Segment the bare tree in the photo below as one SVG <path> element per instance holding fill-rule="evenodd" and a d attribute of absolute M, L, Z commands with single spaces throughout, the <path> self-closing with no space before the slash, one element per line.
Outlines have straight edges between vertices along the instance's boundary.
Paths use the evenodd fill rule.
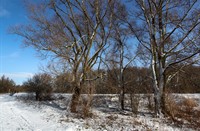
<path fill-rule="evenodd" d="M 109 70 L 114 73 L 109 73 L 111 74 L 113 79 L 117 85 L 115 86 L 117 86 L 120 93 L 119 98 L 119 104 L 121 109 L 124 110 L 125 108 L 124 104 L 125 94 L 125 87 L 127 83 L 127 82 L 124 78 L 124 73 L 126 69 L 135 59 L 137 55 L 136 56 L 134 51 L 133 53 L 133 49 L 136 48 L 137 50 L 137 43 L 131 42 L 133 38 L 130 36 L 132 36 L 130 31 L 127 25 L 124 21 L 127 19 L 128 19 L 128 13 L 125 4 L 117 0 L 115 1 L 114 7 L 112 23 L 113 23 L 112 30 L 112 35 L 110 36 L 112 41 L 110 46 L 109 46 L 106 51 L 105 49 L 106 55 L 104 63 L 108 69 Z M 132 53 L 130 53 L 130 51 L 132 48 Z"/>
<path fill-rule="evenodd" d="M 132 24 L 132 22 L 128 22 L 130 28 L 140 43 L 148 51 L 151 61 L 151 66 L 154 85 L 155 112 L 160 117 L 161 112 L 165 113 L 165 94 L 166 86 L 170 81 L 177 73 L 180 69 L 189 64 L 196 62 L 199 58 L 200 47 L 199 43 L 200 9 L 198 5 L 200 3 L 196 0 L 178 0 L 174 1 L 166 0 L 135 0 L 136 9 L 132 10 L 134 13 L 131 14 L 136 24 Z M 171 68 L 177 65 L 182 65 L 182 67 L 176 70 L 175 73 L 166 73 L 170 67 Z"/>
<path fill-rule="evenodd" d="M 51 0 L 52 1 L 48 2 L 47 1 L 35 4 L 28 4 L 29 13 L 29 17 L 31 21 L 30 25 L 15 27 L 11 29 L 13 33 L 17 34 L 24 37 L 24 44 L 27 46 L 32 46 L 41 53 L 46 56 L 53 56 L 53 58 L 63 59 L 69 66 L 68 68 L 71 70 L 72 76 L 73 94 L 71 104 L 71 112 L 77 112 L 77 107 L 79 102 L 79 98 L 81 93 L 81 89 L 84 82 L 87 78 L 87 73 L 95 64 L 99 57 L 98 56 L 101 51 L 107 43 L 107 40 L 110 33 L 112 14 L 110 10 L 113 2 L 110 0 L 101 1 L 99 0 L 86 0 L 82 1 L 76 0 Z"/>
<path fill-rule="evenodd" d="M 125 48 L 129 45 L 127 44 L 128 36 L 128 32 L 127 28 L 124 28 L 119 25 L 121 23 L 118 23 L 114 28 L 115 32 L 114 37 L 115 45 L 118 53 L 119 61 L 117 62 L 119 66 L 117 66 L 119 71 L 118 76 L 117 74 L 118 82 L 118 87 L 120 91 L 120 95 L 119 99 L 121 108 L 122 110 L 126 109 L 124 108 L 125 86 L 126 81 L 124 77 L 125 74 L 124 73 L 126 69 L 135 58 L 136 57 L 130 56 L 132 57 L 128 57 L 126 52 L 128 52 Z"/>
<path fill-rule="evenodd" d="M 129 26 L 130 25 L 125 22 L 129 20 L 128 11 L 129 11 L 126 6 L 126 4 L 122 3 L 119 2 L 116 8 L 118 10 L 120 10 L 120 14 L 119 12 L 114 13 L 115 19 L 114 18 L 115 21 L 113 25 L 114 31 L 114 36 L 113 36 L 116 47 L 114 47 L 118 49 L 119 59 L 119 69 L 118 82 L 118 86 L 120 90 L 120 97 L 119 102 L 120 100 L 121 109 L 124 110 L 125 96 L 125 86 L 127 87 L 129 83 L 133 82 L 134 81 L 133 79 L 129 80 L 125 78 L 127 78 L 125 73 L 128 68 L 129 67 L 133 65 L 133 61 L 134 63 L 135 61 L 134 66 L 136 66 L 136 63 L 138 55 L 141 53 L 138 42 L 135 41 Z M 132 93 L 130 90 L 129 93 Z M 133 90 L 135 89 L 130 89 Z M 131 49 L 131 53 L 130 51 Z"/>

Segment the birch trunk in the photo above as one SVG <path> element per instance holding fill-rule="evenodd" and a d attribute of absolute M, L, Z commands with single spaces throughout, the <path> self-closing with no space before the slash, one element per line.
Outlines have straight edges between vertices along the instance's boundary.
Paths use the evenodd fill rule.
<path fill-rule="evenodd" d="M 161 98 L 161 94 L 158 86 L 158 82 L 156 70 L 156 65 L 155 58 L 154 57 L 156 56 L 153 56 L 152 63 L 152 69 L 153 75 L 153 79 L 154 87 L 153 85 L 154 91 L 154 97 L 155 107 L 154 112 L 155 110 L 155 115 L 158 116 L 161 114 L 161 109 L 160 111 L 161 103 L 160 102 Z"/>
<path fill-rule="evenodd" d="M 119 81 L 120 95 L 120 102 L 121 110 L 122 110 L 126 109 L 124 107 L 124 99 L 125 93 L 124 80 L 124 76 L 123 78 L 124 73 L 124 69 L 123 65 L 124 59 L 123 54 L 124 56 L 124 48 L 122 43 L 120 43 L 120 68 Z"/>
<path fill-rule="evenodd" d="M 156 116 L 160 116 L 163 113 L 165 113 L 165 87 L 166 83 L 165 76 L 166 78 L 165 74 L 163 66 L 164 66 L 161 60 L 159 63 L 160 64 L 155 65 L 157 64 L 153 61 L 152 60 L 152 65 L 154 80 L 154 94 L 155 108 L 155 112 Z M 157 69 L 158 69 L 158 73 L 156 72 L 156 66 L 160 66 Z"/>

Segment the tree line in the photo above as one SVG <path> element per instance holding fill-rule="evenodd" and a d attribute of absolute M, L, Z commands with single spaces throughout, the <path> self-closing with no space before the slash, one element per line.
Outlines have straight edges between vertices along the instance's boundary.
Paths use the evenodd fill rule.
<path fill-rule="evenodd" d="M 144 68 L 144 73 L 148 72 L 144 81 L 148 82 L 147 86 L 154 93 L 155 113 L 158 116 L 166 111 L 166 105 L 165 100 L 167 90 L 171 88 L 180 87 L 179 85 L 184 68 L 188 69 L 190 67 L 195 68 L 199 61 L 200 11 L 199 2 L 196 0 L 179 0 L 175 1 L 165 0 L 131 0 L 127 1 L 113 0 L 85 0 L 81 1 L 77 0 L 53 0 L 49 1 L 44 1 L 33 3 L 26 3 L 30 23 L 23 25 L 11 27 L 10 32 L 23 37 L 24 41 L 24 45 L 35 48 L 42 57 L 52 59 L 48 66 L 49 71 L 53 74 L 68 73 L 71 77 L 65 79 L 69 79 L 70 85 L 73 89 L 72 99 L 70 108 L 72 112 L 77 112 L 77 108 L 79 103 L 81 93 L 83 93 L 86 87 L 94 83 L 99 83 L 100 88 L 104 86 L 100 79 L 107 79 L 109 71 L 115 74 L 115 81 L 114 85 L 118 86 L 120 97 L 121 109 L 124 110 L 124 97 L 127 87 L 135 86 L 136 88 L 143 87 L 139 77 L 135 75 L 140 67 Z M 138 85 L 134 85 L 132 81 L 135 77 Z M 182 79 L 188 85 L 193 79 L 186 81 Z M 107 86 L 113 86 L 111 80 Z M 191 84 L 198 87 L 198 84 Z M 134 70 L 135 66 L 137 70 Z M 93 70 L 99 70 L 96 72 Z M 129 74 L 127 77 L 125 74 Z"/>

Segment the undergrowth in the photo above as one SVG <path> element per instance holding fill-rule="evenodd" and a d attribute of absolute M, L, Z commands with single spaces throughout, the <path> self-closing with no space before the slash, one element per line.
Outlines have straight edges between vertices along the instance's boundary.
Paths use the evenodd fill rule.
<path fill-rule="evenodd" d="M 166 99 L 166 108 L 170 117 L 176 125 L 177 126 L 183 126 L 183 125 L 189 128 L 200 129 L 200 110 L 195 107 L 197 107 L 199 106 L 196 100 L 191 98 L 183 98 L 183 99 L 179 101 L 175 101 L 178 99 L 172 96 L 168 95 Z"/>

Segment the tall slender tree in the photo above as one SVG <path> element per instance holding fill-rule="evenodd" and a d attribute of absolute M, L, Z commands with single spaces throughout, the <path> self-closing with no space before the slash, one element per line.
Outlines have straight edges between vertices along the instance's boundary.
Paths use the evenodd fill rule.
<path fill-rule="evenodd" d="M 124 110 L 125 108 L 124 102 L 125 96 L 125 87 L 127 82 L 124 77 L 125 74 L 124 73 L 126 69 L 133 61 L 136 58 L 135 52 L 130 53 L 130 50 L 136 48 L 137 48 L 137 43 L 131 40 L 133 39 L 131 33 L 131 32 L 128 27 L 126 22 L 123 22 L 128 19 L 128 14 L 127 9 L 125 3 L 121 2 L 120 0 L 116 0 L 114 6 L 112 23 L 113 23 L 112 29 L 112 33 L 110 37 L 112 43 L 109 48 L 108 46 L 107 53 L 106 63 L 108 70 L 109 70 L 115 73 L 110 73 L 115 76 L 112 76 L 113 79 L 115 79 L 119 92 L 119 104 L 121 109 Z"/>
<path fill-rule="evenodd" d="M 125 108 L 124 102 L 125 96 L 125 87 L 127 82 L 124 77 L 125 73 L 125 71 L 127 68 L 135 59 L 137 55 L 133 56 L 132 54 L 128 53 L 130 49 L 128 49 L 128 47 L 133 49 L 133 47 L 136 47 L 136 44 L 132 43 L 132 46 L 130 47 L 128 43 L 129 38 L 130 36 L 130 32 L 127 27 L 123 21 L 120 21 L 119 19 L 115 21 L 113 25 L 113 37 L 112 37 L 114 41 L 114 51 L 112 55 L 115 55 L 113 62 L 116 62 L 117 66 L 116 67 L 117 69 L 115 70 L 119 72 L 114 73 L 117 74 L 118 87 L 120 91 L 120 95 L 119 99 L 121 108 L 123 111 Z M 130 56 L 127 55 L 129 54 Z"/>

